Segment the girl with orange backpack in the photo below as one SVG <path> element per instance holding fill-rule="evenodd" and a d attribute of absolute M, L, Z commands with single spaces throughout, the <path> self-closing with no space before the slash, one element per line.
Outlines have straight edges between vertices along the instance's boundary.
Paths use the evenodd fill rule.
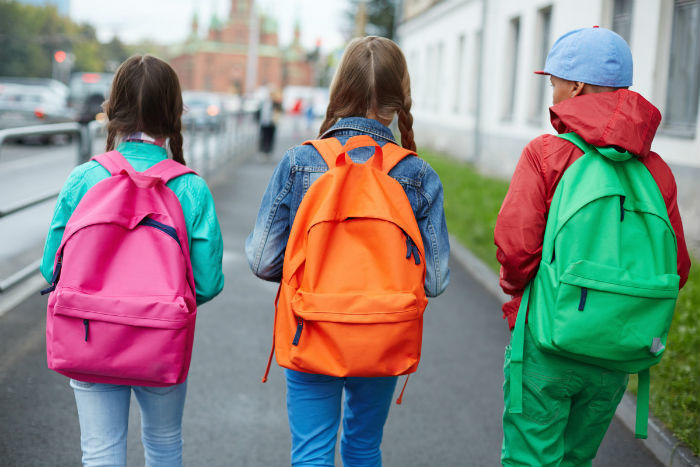
<path fill-rule="evenodd" d="M 140 407 L 146 466 L 182 466 L 182 420 L 197 306 L 214 298 L 223 288 L 222 260 L 223 244 L 213 199 L 205 181 L 185 166 L 182 144 L 181 121 L 183 106 L 179 79 L 168 63 L 148 55 L 127 59 L 116 72 L 105 110 L 108 120 L 107 152 L 73 169 L 58 198 L 45 246 L 41 267 L 42 274 L 51 284 L 47 320 L 47 358 L 49 367 L 71 378 L 81 431 L 82 462 L 84 466 L 127 465 L 127 431 L 132 390 Z"/>
<path fill-rule="evenodd" d="M 373 36 L 352 40 L 346 50 L 331 87 L 328 109 L 318 139 L 288 150 L 275 170 L 264 194 L 255 227 L 246 241 L 246 253 L 253 273 L 262 279 L 280 282 L 276 305 L 273 346 L 278 363 L 285 368 L 289 422 L 292 438 L 291 465 L 333 466 L 337 433 L 343 407 L 341 454 L 344 466 L 381 466 L 380 443 L 398 375 L 415 372 L 420 358 L 423 313 L 429 296 L 441 294 L 449 283 L 449 244 L 444 214 L 442 185 L 435 171 L 416 155 L 412 127 L 410 81 L 404 56 L 398 46 L 388 39 Z M 396 115 L 402 143 L 398 145 L 388 126 Z"/>

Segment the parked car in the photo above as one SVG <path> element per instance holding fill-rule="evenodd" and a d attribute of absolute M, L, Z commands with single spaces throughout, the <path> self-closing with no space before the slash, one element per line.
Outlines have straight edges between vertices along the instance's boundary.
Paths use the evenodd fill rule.
<path fill-rule="evenodd" d="M 49 89 L 57 94 L 63 99 L 67 99 L 69 94 L 69 88 L 63 83 L 57 80 L 48 78 L 22 77 L 0 77 L 0 85 L 5 84 L 15 84 L 33 86 L 44 87 Z"/>
<path fill-rule="evenodd" d="M 224 117 L 224 102 L 220 96 L 214 93 L 201 91 L 184 91 L 183 96 L 184 112 L 182 120 L 184 128 L 190 128 L 194 125 L 200 128 L 204 127 L 213 130 L 220 128 Z"/>
<path fill-rule="evenodd" d="M 113 73 L 104 73 L 78 72 L 72 74 L 69 84 L 69 95 L 68 104 L 74 111 L 76 116 L 76 120 L 82 123 L 88 123 L 98 117 L 102 112 L 102 104 L 107 97 L 113 80 Z"/>
<path fill-rule="evenodd" d="M 52 123 L 59 123 L 73 121 L 74 115 L 68 110 L 66 94 L 45 85 L 8 83 L 0 83 L 0 129 L 21 127 Z M 51 135 L 32 138 L 26 137 L 21 140 L 28 140 L 37 139 L 43 143 L 48 144 L 52 139 Z"/>

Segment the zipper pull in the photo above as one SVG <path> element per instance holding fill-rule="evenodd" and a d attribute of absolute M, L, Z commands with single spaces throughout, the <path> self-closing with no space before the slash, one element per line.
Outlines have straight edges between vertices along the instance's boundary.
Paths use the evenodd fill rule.
<path fill-rule="evenodd" d="M 83 322 L 85 330 L 85 339 L 86 343 L 88 341 L 89 327 L 89 321 L 88 319 L 84 319 Z"/>
<path fill-rule="evenodd" d="M 625 196 L 620 196 L 620 220 L 621 222 L 624 221 L 624 215 L 625 211 L 624 208 Z"/>
<path fill-rule="evenodd" d="M 414 260 L 416 265 L 420 265 L 421 263 L 419 250 L 415 244 L 412 244 L 412 251 L 414 256 Z"/>
<path fill-rule="evenodd" d="M 412 253 L 412 242 L 410 238 L 407 234 L 405 234 L 406 238 L 406 244 L 407 250 L 406 255 L 406 259 L 409 259 Z"/>
<path fill-rule="evenodd" d="M 295 335 L 293 339 L 292 345 L 297 346 L 299 342 L 300 338 L 303 328 L 304 322 L 302 318 L 298 318 L 297 323 L 297 327 Z"/>
<path fill-rule="evenodd" d="M 584 287 L 582 287 L 580 293 L 580 300 L 578 308 L 579 311 L 584 311 L 585 304 L 586 302 L 588 289 Z"/>
<path fill-rule="evenodd" d="M 45 295 L 55 290 L 60 274 L 62 265 L 62 261 L 63 260 L 59 259 L 56 265 L 51 282 L 51 285 L 47 288 L 40 291 L 41 295 Z"/>

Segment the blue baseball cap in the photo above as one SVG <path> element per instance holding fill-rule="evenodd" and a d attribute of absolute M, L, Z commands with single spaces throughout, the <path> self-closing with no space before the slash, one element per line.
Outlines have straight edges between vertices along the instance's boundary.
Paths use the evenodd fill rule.
<path fill-rule="evenodd" d="M 551 75 L 571 81 L 576 81 L 594 85 L 614 87 L 627 87 L 632 85 L 633 79 L 633 63 L 631 51 L 626 41 L 620 36 L 611 30 L 595 26 L 591 28 L 584 28 L 571 31 L 558 38 L 552 47 L 546 59 L 544 71 L 536 71 L 537 74 Z"/>

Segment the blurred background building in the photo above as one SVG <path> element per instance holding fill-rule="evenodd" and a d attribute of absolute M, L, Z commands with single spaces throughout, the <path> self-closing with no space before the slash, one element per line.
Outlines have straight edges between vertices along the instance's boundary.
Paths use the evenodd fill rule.
<path fill-rule="evenodd" d="M 279 45 L 277 21 L 271 16 L 252 11 L 253 0 L 231 0 L 229 16 L 225 21 L 221 21 L 215 13 L 210 22 L 205 38 L 200 38 L 198 15 L 193 16 L 190 37 L 182 44 L 174 47 L 171 52 L 173 57 L 170 61 L 177 72 L 185 89 L 232 93 L 248 93 L 265 84 L 278 90 L 288 85 L 299 86 L 311 86 L 314 82 L 314 67 L 300 42 L 301 31 L 298 22 L 295 27 L 294 40 L 287 48 Z M 247 81 L 247 77 L 250 54 L 256 54 L 252 62 L 257 64 L 253 81 Z M 246 83 L 253 88 L 246 90 Z"/>
<path fill-rule="evenodd" d="M 457 157 L 479 161 L 480 165 L 510 175 L 524 145 L 538 134 L 552 131 L 547 108 L 552 102 L 548 79 L 532 74 L 543 67 L 547 53 L 556 38 L 573 29 L 598 25 L 616 30 L 630 44 L 634 59 L 634 90 L 642 94 L 661 110 L 663 119 L 653 148 L 674 165 L 700 167 L 700 131 L 698 117 L 700 82 L 700 0 L 591 0 L 584 3 L 569 0 L 405 0 L 397 33 L 409 64 L 413 84 L 414 116 L 422 142 L 453 153 Z"/>
<path fill-rule="evenodd" d="M 631 89 L 640 93 L 660 109 L 663 118 L 652 147 L 669 163 L 677 179 L 679 202 L 688 237 L 696 247 L 700 246 L 700 188 L 696 181 L 700 174 L 700 123 L 698 116 L 700 97 L 700 0 L 590 0 L 583 3 L 573 0 L 404 0 L 397 35 L 408 61 L 412 82 L 413 112 L 418 143 L 476 163 L 483 170 L 506 177 L 511 176 L 525 143 L 540 134 L 553 132 L 548 111 L 552 98 L 548 78 L 532 74 L 543 67 L 548 52 L 555 39 L 570 30 L 597 25 L 613 29 L 630 44 L 634 60 L 634 83 Z"/>

